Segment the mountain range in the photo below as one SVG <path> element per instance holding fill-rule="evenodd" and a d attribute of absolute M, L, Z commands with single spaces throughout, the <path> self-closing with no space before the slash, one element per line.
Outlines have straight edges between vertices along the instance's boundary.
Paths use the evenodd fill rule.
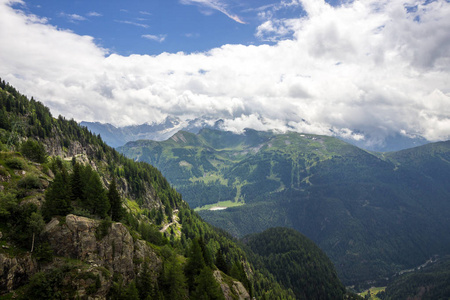
<path fill-rule="evenodd" d="M 205 116 L 203 117 L 184 121 L 176 117 L 168 117 L 161 122 L 154 122 L 131 126 L 117 127 L 107 123 L 91 122 L 81 122 L 80 125 L 86 127 L 95 134 L 99 134 L 106 143 L 112 147 L 116 148 L 125 145 L 127 142 L 141 140 L 149 140 L 162 141 L 166 140 L 179 131 L 185 131 L 193 133 L 197 133 L 203 128 L 215 129 L 226 131 L 223 120 L 215 120 Z M 372 136 L 361 131 L 355 130 L 354 132 L 365 138 L 357 139 L 349 138 L 336 134 L 337 137 L 349 143 L 364 149 L 371 151 L 385 152 L 401 150 L 422 145 L 429 143 L 427 140 L 419 136 L 406 135 L 399 133 L 389 135 L 384 137 Z M 334 134 L 330 130 L 330 135 Z M 289 128 L 288 123 L 285 127 Z"/>
<path fill-rule="evenodd" d="M 168 117 L 161 122 L 144 123 L 144 124 L 131 126 L 117 127 L 107 123 L 105 124 L 97 122 L 81 122 L 80 125 L 88 128 L 93 134 L 99 134 L 108 145 L 115 148 L 123 145 L 130 141 L 142 140 L 151 140 L 162 141 L 169 138 L 179 131 L 182 130 L 194 133 L 198 133 L 203 128 L 212 128 L 219 129 L 221 122 L 221 120 L 214 121 L 210 119 L 206 118 L 183 121 L 181 119 L 174 117 Z"/>
<path fill-rule="evenodd" d="M 125 157 L 73 120 L 67 120 L 62 116 L 54 118 L 43 104 L 20 94 L 15 88 L 0 79 L 0 298 L 13 299 L 172 299 L 324 299 L 331 295 L 336 298 L 359 299 L 357 295 L 347 291 L 337 276 L 333 265 L 323 252 L 309 239 L 291 231 L 285 231 L 282 236 L 268 232 L 253 237 L 272 242 L 274 254 L 280 258 L 295 252 L 297 264 L 289 269 L 292 279 L 312 276 L 314 282 L 288 281 L 263 258 L 271 252 L 260 253 L 259 247 L 250 243 L 246 246 L 223 231 L 204 222 L 188 205 L 157 169 L 146 163 L 134 161 Z"/>
<path fill-rule="evenodd" d="M 129 142 L 118 150 L 134 160 L 147 162 L 157 167 L 183 196 L 192 207 L 197 207 L 201 216 L 210 223 L 226 230 L 235 236 L 240 237 L 276 226 L 292 227 L 313 240 L 324 250 L 334 263 L 342 280 L 348 285 L 382 282 L 396 273 L 419 265 L 434 255 L 448 254 L 450 247 L 450 220 L 447 215 L 450 210 L 450 142 L 439 142 L 401 151 L 384 153 L 366 151 L 333 137 L 290 132 L 285 134 L 248 130 L 243 134 L 207 129 L 203 129 L 199 133 L 179 132 L 166 141 L 141 141 Z"/>

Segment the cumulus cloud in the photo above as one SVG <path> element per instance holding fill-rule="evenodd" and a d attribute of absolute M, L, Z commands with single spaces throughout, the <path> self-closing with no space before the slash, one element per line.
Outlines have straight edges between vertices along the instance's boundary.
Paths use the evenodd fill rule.
<path fill-rule="evenodd" d="M 380 139 L 397 134 L 408 136 L 420 135 L 430 140 L 450 139 L 450 10 L 450 3 L 446 1 L 381 0 L 353 1 L 334 8 L 323 1 L 313 0 L 282 2 L 288 5 L 302 5 L 308 14 L 282 23 L 290 29 L 290 36 L 272 45 L 249 46 L 239 45 L 227 45 L 202 53 L 164 53 L 155 56 L 141 55 L 123 56 L 109 53 L 95 44 L 93 37 L 77 35 L 50 25 L 47 20 L 10 8 L 11 1 L 0 0 L 0 40 L 9 42 L 0 44 L 0 76 L 26 93 L 49 105 L 53 113 L 79 120 L 107 122 L 117 125 L 126 125 L 163 120 L 169 114 L 185 119 L 206 115 L 211 118 L 223 119 L 225 128 L 239 132 L 248 127 L 259 129 L 295 130 L 301 132 L 334 135 L 360 140 L 370 136 Z"/>

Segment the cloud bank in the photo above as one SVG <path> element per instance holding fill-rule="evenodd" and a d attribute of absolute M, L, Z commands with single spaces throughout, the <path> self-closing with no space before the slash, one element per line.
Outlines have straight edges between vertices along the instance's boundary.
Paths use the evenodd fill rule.
<path fill-rule="evenodd" d="M 281 40 L 274 44 L 257 46 L 227 45 L 202 53 L 165 53 L 155 56 L 140 55 L 122 56 L 109 53 L 95 44 L 93 37 L 80 35 L 54 27 L 45 19 L 11 8 L 10 4 L 22 2 L 13 0 L 0 0 L 0 77 L 14 85 L 21 91 L 45 103 L 54 113 L 78 120 L 108 122 L 118 126 L 163 120 L 168 115 L 177 116 L 183 119 L 205 116 L 224 120 L 225 128 L 239 132 L 246 128 L 288 130 L 363 139 L 364 135 L 381 140 L 389 135 L 421 136 L 431 141 L 450 139 L 450 2 L 443 0 L 432 1 L 400 0 L 376 0 L 357 1 L 333 7 L 320 0 L 292 1 L 303 6 L 307 14 L 296 19 L 282 20 L 268 18 L 263 22 L 272 22 L 272 26 L 262 24 L 255 34 L 261 32 L 265 38 L 284 36 L 286 31 L 291 32 L 291 38 Z"/>

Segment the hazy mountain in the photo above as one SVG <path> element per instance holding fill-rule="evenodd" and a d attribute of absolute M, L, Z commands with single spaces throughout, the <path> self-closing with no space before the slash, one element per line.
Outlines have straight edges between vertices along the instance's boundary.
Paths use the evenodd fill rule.
<path fill-rule="evenodd" d="M 366 137 L 362 140 L 360 140 L 341 138 L 340 139 L 358 147 L 364 149 L 371 151 L 384 152 L 398 151 L 419 146 L 431 143 L 423 137 L 417 136 L 409 136 L 398 133 L 384 137 L 374 137 L 362 133 L 360 133 Z"/>
<path fill-rule="evenodd" d="M 450 247 L 450 220 L 446 214 L 450 209 L 450 142 L 441 142 L 392 153 L 371 153 L 332 137 L 293 133 L 279 134 L 249 130 L 241 135 L 215 130 L 204 129 L 198 133 L 179 132 L 167 141 L 141 141 L 131 142 L 118 149 L 129 157 L 150 163 L 158 168 L 193 207 L 216 204 L 216 206 L 234 206 L 224 210 L 216 211 L 200 210 L 201 216 L 209 222 L 228 231 L 237 237 L 276 226 L 288 226 L 296 229 L 315 241 L 329 256 L 335 264 L 339 274 L 346 284 L 351 284 L 383 279 L 400 270 L 421 264 L 434 254 L 446 253 Z"/>
<path fill-rule="evenodd" d="M 132 126 L 116 127 L 110 124 L 104 124 L 96 122 L 81 122 L 80 125 L 85 126 L 95 134 L 100 134 L 103 140 L 109 145 L 116 148 L 125 145 L 127 142 L 141 140 L 149 140 L 162 141 L 166 140 L 179 131 L 185 131 L 193 133 L 197 133 L 203 128 L 207 128 L 220 130 L 224 130 L 224 120 L 215 120 L 205 117 L 184 121 L 175 117 L 168 117 L 160 123 L 155 122 Z M 422 145 L 430 142 L 419 136 L 409 136 L 398 133 L 384 137 L 377 137 L 355 130 L 354 132 L 364 137 L 364 139 L 356 140 L 352 138 L 347 138 L 336 135 L 340 139 L 361 148 L 371 151 L 386 152 L 393 151 L 397 151 Z M 291 128 L 288 124 L 284 124 L 286 128 Z M 331 136 L 336 134 L 330 131 Z"/>
<path fill-rule="evenodd" d="M 161 141 L 166 140 L 179 131 L 182 130 L 195 133 L 198 133 L 201 128 L 214 128 L 218 129 L 221 121 L 213 121 L 209 119 L 198 119 L 183 121 L 178 118 L 171 117 L 167 117 L 163 122 L 159 123 L 154 122 L 131 126 L 120 127 L 116 127 L 110 124 L 105 124 L 97 122 L 81 122 L 80 125 L 86 127 L 95 134 L 99 134 L 108 145 L 115 148 L 123 145 L 130 141 L 143 140 L 141 139 Z"/>

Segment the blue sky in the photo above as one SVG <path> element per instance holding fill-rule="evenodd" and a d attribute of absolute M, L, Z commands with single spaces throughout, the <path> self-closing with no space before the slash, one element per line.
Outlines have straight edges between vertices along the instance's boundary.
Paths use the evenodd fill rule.
<path fill-rule="evenodd" d="M 324 0 L 178 0 L 128 1 L 0 0 L 0 77 L 17 87 L 21 92 L 42 102 L 49 107 L 55 116 L 59 114 L 77 121 L 97 121 L 118 126 L 159 122 L 170 116 L 186 121 L 192 119 L 224 120 L 224 129 L 239 132 L 246 128 L 332 135 L 363 141 L 369 145 L 382 144 L 389 136 L 423 137 L 430 141 L 450 140 L 450 0 L 352 0 L 328 2 Z"/>
<path fill-rule="evenodd" d="M 164 52 L 176 52 L 180 51 L 189 52 L 204 51 L 227 44 L 260 44 L 265 42 L 255 36 L 256 29 L 265 18 L 260 14 L 269 12 L 279 18 L 289 18 L 298 17 L 305 13 L 299 5 L 273 10 L 275 6 L 279 5 L 281 1 L 267 0 L 228 1 L 162 0 L 144 1 L 140 0 L 118 1 L 119 0 L 80 1 L 41 0 L 43 1 L 26 1 L 26 8 L 29 12 L 48 19 L 49 23 L 64 29 L 69 29 L 80 35 L 89 35 L 93 37 L 98 45 L 108 49 L 112 52 L 124 55 L 137 54 L 158 54 Z"/>

